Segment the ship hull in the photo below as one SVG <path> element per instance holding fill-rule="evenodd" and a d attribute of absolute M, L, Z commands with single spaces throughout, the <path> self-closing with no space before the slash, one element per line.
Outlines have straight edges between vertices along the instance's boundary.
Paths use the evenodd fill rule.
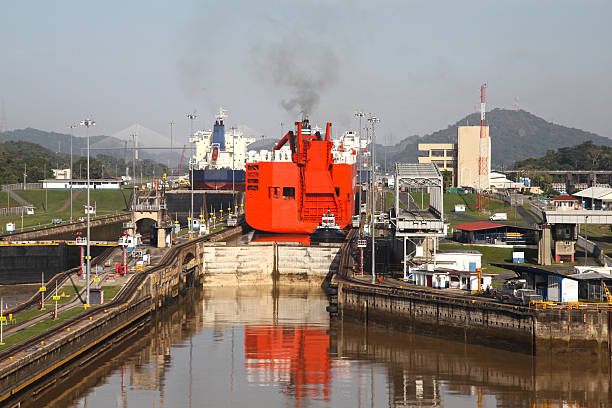
<path fill-rule="evenodd" d="M 247 176 L 245 206 L 246 222 L 256 230 L 278 233 L 301 234 L 311 234 L 320 224 L 322 215 L 329 211 L 335 215 L 337 224 L 343 229 L 351 224 L 354 211 L 356 188 L 356 176 L 355 165 L 347 164 L 333 164 L 331 174 L 319 173 L 307 175 L 305 188 L 301 188 L 299 169 L 294 162 L 258 162 L 256 171 L 250 170 L 247 164 Z M 303 194 L 301 205 L 299 194 Z"/>
<path fill-rule="evenodd" d="M 194 189 L 203 190 L 232 190 L 232 186 L 237 191 L 245 191 L 245 170 L 217 169 L 204 169 L 202 170 L 194 170 L 193 174 L 194 184 Z"/>

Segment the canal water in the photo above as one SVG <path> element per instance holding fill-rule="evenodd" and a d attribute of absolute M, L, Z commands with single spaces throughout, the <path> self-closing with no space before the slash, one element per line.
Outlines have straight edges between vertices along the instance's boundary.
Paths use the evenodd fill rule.
<path fill-rule="evenodd" d="M 238 289 L 214 288 L 191 295 L 157 315 L 137 334 L 115 346 L 104 355 L 73 371 L 41 395 L 26 402 L 23 406 L 94 407 L 428 407 L 545 407 L 610 406 L 610 377 L 608 361 L 594 358 L 575 358 L 569 351 L 561 355 L 538 357 L 465 344 L 460 341 L 453 341 L 356 323 L 330 321 L 325 311 L 327 300 L 321 290 L 257 288 Z"/>

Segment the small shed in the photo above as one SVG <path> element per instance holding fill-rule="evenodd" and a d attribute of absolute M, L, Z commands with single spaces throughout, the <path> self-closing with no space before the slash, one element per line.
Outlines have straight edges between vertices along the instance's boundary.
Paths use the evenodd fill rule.
<path fill-rule="evenodd" d="M 560 195 L 551 199 L 551 201 L 557 211 L 561 211 L 574 210 L 582 209 L 580 202 L 577 198 L 564 194 L 565 195 Z"/>
<path fill-rule="evenodd" d="M 465 213 L 466 209 L 464 204 L 456 204 L 454 207 L 454 212 L 457 213 Z"/>
<path fill-rule="evenodd" d="M 508 245 L 523 244 L 537 244 L 537 233 L 536 229 L 522 226 L 509 225 L 483 221 L 455 225 L 454 239 L 460 242 L 475 244 L 504 244 Z"/>

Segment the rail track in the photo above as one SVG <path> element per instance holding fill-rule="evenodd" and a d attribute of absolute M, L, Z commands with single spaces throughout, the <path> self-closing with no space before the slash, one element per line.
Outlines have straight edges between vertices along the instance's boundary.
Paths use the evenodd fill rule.
<path fill-rule="evenodd" d="M 149 269 L 138 272 L 134 274 L 112 300 L 107 304 L 91 307 L 82 313 L 58 324 L 39 334 L 34 336 L 23 342 L 14 345 L 4 350 L 0 351 L 0 360 L 8 357 L 19 352 L 27 350 L 37 346 L 46 338 L 54 334 L 61 332 L 65 332 L 67 328 L 82 320 L 88 319 L 99 313 L 103 313 L 105 309 L 111 309 L 127 302 L 134 294 L 142 284 L 149 274 L 160 270 L 170 265 L 175 255 L 183 249 L 201 242 L 209 241 L 227 231 L 227 228 L 211 234 L 186 242 L 175 245 L 165 254 L 157 265 Z M 110 255 L 105 252 L 96 258 L 96 263 L 104 262 Z M 77 268 L 73 270 L 66 271 L 63 279 L 67 279 L 69 273 L 74 273 Z M 238 226 L 241 227 L 245 224 L 243 219 Z"/>

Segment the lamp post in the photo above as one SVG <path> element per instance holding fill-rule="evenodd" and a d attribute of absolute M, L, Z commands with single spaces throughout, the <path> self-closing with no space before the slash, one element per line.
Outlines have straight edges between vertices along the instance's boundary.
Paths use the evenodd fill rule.
<path fill-rule="evenodd" d="M 79 125 L 86 126 L 87 130 L 87 207 L 86 205 L 87 213 L 87 234 L 86 257 L 86 307 L 89 307 L 90 303 L 90 270 L 91 266 L 90 245 L 90 175 L 90 142 L 89 129 L 91 126 L 95 126 L 95 121 L 91 119 L 86 119 L 81 121 Z"/>
<path fill-rule="evenodd" d="M 375 124 L 381 120 L 371 115 L 368 119 L 372 126 L 371 156 L 371 188 L 372 186 L 371 197 L 372 202 L 371 225 L 372 249 L 372 283 L 374 283 L 376 278 L 375 273 L 375 222 L 374 218 L 375 210 Z"/>
<path fill-rule="evenodd" d="M 73 129 L 78 125 L 74 124 L 71 124 L 68 126 L 70 130 L 70 218 L 72 223 L 73 217 L 73 197 L 72 199 L 73 191 L 73 136 Z"/>
<path fill-rule="evenodd" d="M 188 114 L 187 117 L 191 122 L 191 128 L 189 141 L 192 142 L 191 149 L 191 157 L 189 162 L 191 181 L 190 179 L 191 193 L 191 202 L 190 219 L 193 220 L 194 212 L 194 169 L 195 159 L 193 156 L 193 144 L 194 140 L 193 133 L 193 123 L 197 116 L 195 112 L 192 114 Z M 190 239 L 192 235 L 192 229 L 190 224 L 189 234 Z"/>

